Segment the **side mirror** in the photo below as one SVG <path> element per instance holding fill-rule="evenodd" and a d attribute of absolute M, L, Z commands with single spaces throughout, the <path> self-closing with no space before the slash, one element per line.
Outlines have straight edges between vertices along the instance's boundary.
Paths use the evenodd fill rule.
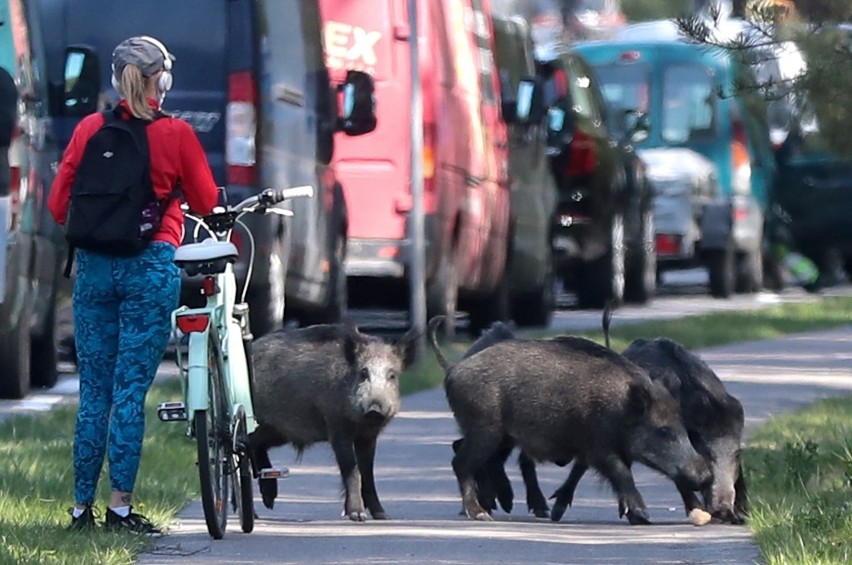
<path fill-rule="evenodd" d="M 66 50 L 61 114 L 70 117 L 82 117 L 97 111 L 101 87 L 101 81 L 99 57 L 93 49 L 83 46 L 69 46 Z"/>
<path fill-rule="evenodd" d="M 377 124 L 375 94 L 375 88 L 373 79 L 369 74 L 359 71 L 349 70 L 346 75 L 346 79 L 338 88 L 341 99 L 337 130 L 352 136 L 362 135 L 373 131 Z"/>
<path fill-rule="evenodd" d="M 625 129 L 632 143 L 640 143 L 646 140 L 650 134 L 650 122 L 646 113 L 636 110 L 626 110 L 624 113 L 624 119 Z"/>
<path fill-rule="evenodd" d="M 516 99 L 508 113 L 504 107 L 504 118 L 507 123 L 534 124 L 542 119 L 544 111 L 541 95 L 541 89 L 537 80 L 533 78 L 525 78 L 520 81 L 517 92 Z"/>
<path fill-rule="evenodd" d="M 546 132 L 547 148 L 548 155 L 559 155 L 573 140 L 573 136 L 576 123 L 576 117 L 572 110 L 565 107 L 565 104 L 559 104 L 551 106 L 547 110 L 547 128 Z"/>

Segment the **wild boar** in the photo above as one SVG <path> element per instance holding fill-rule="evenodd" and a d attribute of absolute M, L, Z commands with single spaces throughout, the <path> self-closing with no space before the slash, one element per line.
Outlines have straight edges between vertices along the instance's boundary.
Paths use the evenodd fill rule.
<path fill-rule="evenodd" d="M 258 427 L 249 437 L 249 445 L 257 470 L 271 467 L 267 449 L 286 444 L 292 445 L 300 455 L 307 446 L 319 442 L 330 442 L 337 461 L 345 490 L 344 515 L 355 521 L 365 521 L 365 507 L 374 519 L 388 519 L 379 500 L 374 480 L 374 461 L 378 436 L 400 409 L 399 375 L 415 361 L 417 333 L 413 328 L 399 340 L 391 341 L 361 333 L 352 325 L 319 325 L 296 330 L 282 330 L 265 335 L 254 342 L 252 352 L 254 371 L 254 406 Z M 264 504 L 272 509 L 277 493 L 277 482 L 273 479 L 260 479 L 259 484 Z"/>
<path fill-rule="evenodd" d="M 477 520 L 492 520 L 477 498 L 474 473 L 507 443 L 518 447 L 534 461 L 553 461 L 567 464 L 576 458 L 595 470 L 609 482 L 617 497 L 620 517 L 626 514 L 630 524 L 650 524 L 645 504 L 635 485 L 630 467 L 635 460 L 697 490 L 710 481 L 711 475 L 706 462 L 691 445 L 674 399 L 660 384 L 651 380 L 645 371 L 608 349 L 586 339 L 566 336 L 549 339 L 520 339 L 501 341 L 451 366 L 444 357 L 434 336 L 438 323 L 430 323 L 429 339 L 446 373 L 444 385 L 446 395 L 464 439 L 452 461 L 466 515 Z"/>

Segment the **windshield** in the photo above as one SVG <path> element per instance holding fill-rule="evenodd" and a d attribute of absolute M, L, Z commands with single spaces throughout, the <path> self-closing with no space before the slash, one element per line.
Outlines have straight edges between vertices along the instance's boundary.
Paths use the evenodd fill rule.
<path fill-rule="evenodd" d="M 664 71 L 663 86 L 662 137 L 665 142 L 676 144 L 708 140 L 712 138 L 715 127 L 716 96 L 711 70 L 699 65 L 688 64 L 686 65 L 671 65 Z"/>
<path fill-rule="evenodd" d="M 649 69 L 643 65 L 608 65 L 595 68 L 601 84 L 601 91 L 608 106 L 615 112 L 626 110 L 637 110 L 647 113 L 649 108 L 649 96 L 650 92 L 649 77 Z"/>

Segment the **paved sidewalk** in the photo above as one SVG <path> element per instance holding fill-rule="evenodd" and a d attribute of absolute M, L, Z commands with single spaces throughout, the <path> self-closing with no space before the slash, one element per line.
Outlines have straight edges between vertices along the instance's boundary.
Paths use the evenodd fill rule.
<path fill-rule="evenodd" d="M 393 520 L 357 524 L 338 518 L 342 507 L 337 467 L 327 445 L 315 446 L 297 463 L 292 449 L 282 448 L 271 452 L 273 463 L 291 468 L 291 477 L 279 485 L 281 494 L 273 511 L 267 510 L 255 496 L 259 517 L 253 534 L 242 534 L 234 517 L 224 540 L 212 541 L 206 533 L 199 503 L 190 504 L 152 552 L 142 556 L 141 563 L 253 564 L 258 563 L 295 564 L 367 563 L 441 564 L 660 563 L 760 563 L 760 554 L 745 527 L 713 525 L 700 528 L 689 525 L 674 487 L 668 480 L 638 465 L 635 475 L 655 526 L 634 528 L 618 518 L 611 492 L 589 477 L 580 484 L 574 504 L 558 524 L 527 515 L 517 465 L 508 465 L 517 496 L 513 514 L 497 512 L 493 523 L 479 523 L 459 516 L 460 500 L 451 466 L 451 441 L 457 437 L 456 427 L 441 388 L 404 398 L 402 411 L 380 439 L 377 460 L 377 485 L 384 505 Z M 762 342 L 719 347 L 700 352 L 745 406 L 748 431 L 773 416 L 823 397 L 852 393 L 852 325 L 841 329 Z M 551 493 L 566 476 L 566 469 L 542 464 L 539 475 L 545 494 Z"/>

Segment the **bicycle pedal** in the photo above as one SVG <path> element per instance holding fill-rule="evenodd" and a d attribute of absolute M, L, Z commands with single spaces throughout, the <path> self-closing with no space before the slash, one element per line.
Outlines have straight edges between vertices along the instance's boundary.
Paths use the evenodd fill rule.
<path fill-rule="evenodd" d="M 187 421 L 187 415 L 184 402 L 174 401 L 160 403 L 157 409 L 157 414 L 159 419 L 164 422 L 179 421 Z"/>
<path fill-rule="evenodd" d="M 267 468 L 261 470 L 258 477 L 260 479 L 283 479 L 289 477 L 289 469 L 285 468 Z"/>

